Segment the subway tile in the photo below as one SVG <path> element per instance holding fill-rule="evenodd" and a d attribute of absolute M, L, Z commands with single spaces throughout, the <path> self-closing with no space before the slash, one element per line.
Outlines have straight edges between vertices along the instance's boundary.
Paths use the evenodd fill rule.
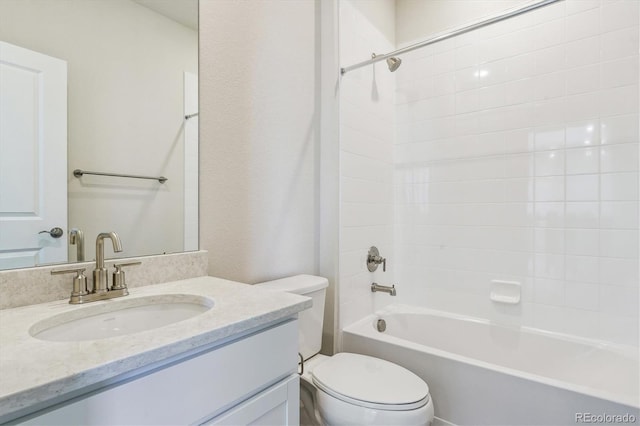
<path fill-rule="evenodd" d="M 566 44 L 566 65 L 567 69 L 571 69 L 575 67 L 597 64 L 600 59 L 600 52 L 601 38 L 596 36 L 575 41 Z M 611 41 L 608 39 L 602 42 L 604 45 L 605 41 L 607 45 L 615 43 L 615 40 Z"/>
<path fill-rule="evenodd" d="M 533 293 L 534 291 L 533 299 L 534 303 L 538 303 L 547 305 L 564 306 L 565 302 L 565 282 L 562 280 L 535 278 L 533 285 Z"/>
<path fill-rule="evenodd" d="M 455 96 L 455 110 L 456 114 L 462 114 L 471 112 L 475 111 L 479 109 L 478 104 L 478 90 L 476 89 L 457 93 Z"/>
<path fill-rule="evenodd" d="M 619 172 L 635 172 L 639 170 L 638 148 L 639 144 L 635 143 L 633 144 L 626 144 L 602 146 L 600 149 L 600 169 L 602 173 Z"/>
<path fill-rule="evenodd" d="M 507 202 L 534 202 L 534 193 L 533 180 L 528 178 L 522 178 L 520 179 L 510 179 L 504 181 L 504 200 Z"/>
<path fill-rule="evenodd" d="M 602 63 L 600 69 L 600 88 L 605 89 L 621 86 L 635 85 L 637 88 L 639 77 L 639 71 L 638 67 L 639 63 L 638 56 L 630 57 L 608 62 Z"/>
<path fill-rule="evenodd" d="M 638 288 L 610 286 L 600 286 L 600 308 L 601 312 L 609 314 L 614 314 L 622 316 L 633 316 L 638 317 L 639 313 L 639 300 Z"/>
<path fill-rule="evenodd" d="M 467 90 L 476 89 L 479 85 L 479 80 L 480 72 L 477 66 L 465 68 L 456 71 L 455 76 L 455 90 L 458 92 Z"/>
<path fill-rule="evenodd" d="M 459 47 L 455 50 L 455 65 L 456 69 L 460 69 L 470 67 L 477 65 L 478 61 L 478 47 L 474 44 L 468 44 L 463 46 Z"/>
<path fill-rule="evenodd" d="M 533 154 L 524 154 L 520 155 L 509 155 L 504 163 L 504 176 L 507 178 L 527 177 L 534 176 L 534 171 L 535 163 Z M 511 142 L 507 139 L 507 146 Z"/>
<path fill-rule="evenodd" d="M 532 78 L 531 84 L 533 85 L 534 95 L 534 100 L 537 101 L 555 98 L 565 95 L 566 91 L 565 72 L 554 72 L 545 74 Z"/>
<path fill-rule="evenodd" d="M 596 229 L 567 229 L 565 232 L 565 251 L 568 255 L 591 256 L 599 256 L 599 231 Z"/>
<path fill-rule="evenodd" d="M 594 65 L 589 65 L 571 69 L 565 71 L 566 85 L 566 91 L 568 95 L 597 91 L 600 87 L 600 67 L 596 64 Z"/>
<path fill-rule="evenodd" d="M 566 14 L 565 2 L 558 2 L 530 12 L 530 13 L 524 15 L 531 15 L 535 23 L 540 23 L 558 19 L 564 18 Z"/>
<path fill-rule="evenodd" d="M 634 85 L 632 86 L 627 86 L 610 89 L 603 89 L 600 93 L 600 111 L 602 116 L 617 115 L 636 113 L 638 112 L 638 85 Z"/>
<path fill-rule="evenodd" d="M 394 152 L 386 150 L 387 138 L 377 136 L 387 124 L 388 102 L 353 111 L 351 104 L 371 102 L 370 84 L 365 78 L 343 91 L 348 125 L 343 134 L 341 195 L 346 205 L 341 216 L 350 233 L 345 233 L 345 248 L 365 243 L 359 229 L 389 229 L 383 222 L 395 223 L 396 257 L 405 262 L 396 275 L 422 281 L 426 267 L 431 273 L 424 290 L 412 290 L 418 298 L 428 297 L 436 307 L 491 316 L 490 304 L 473 305 L 486 298 L 486 283 L 490 278 L 508 275 L 530 277 L 527 299 L 527 323 L 547 329 L 626 342 L 639 340 L 614 326 L 631 325 L 627 318 L 638 315 L 639 154 L 640 130 L 639 116 L 638 1 L 566 0 L 527 16 L 523 27 L 512 21 L 467 35 L 466 41 L 452 40 L 448 46 L 422 51 L 404 72 L 394 76 L 397 121 Z M 381 211 L 360 222 L 364 209 L 390 197 L 394 191 L 397 204 L 381 203 Z M 370 145 L 376 147 L 371 159 L 357 154 Z M 372 120 L 376 121 L 376 129 L 357 130 Z M 381 93 L 389 82 L 380 80 L 378 89 Z M 350 272 L 359 278 L 361 267 Z M 395 166 L 388 170 L 392 158 Z"/>
<path fill-rule="evenodd" d="M 565 130 L 563 126 L 557 125 L 558 126 L 536 127 L 534 134 L 535 148 L 537 151 L 562 149 L 565 145 Z"/>
<path fill-rule="evenodd" d="M 639 179 L 637 171 L 630 173 L 612 173 L 602 174 L 601 177 L 600 199 L 610 201 L 637 200 L 639 199 Z"/>
<path fill-rule="evenodd" d="M 564 227 L 565 221 L 565 202 L 542 202 L 536 201 L 534 209 L 535 215 L 535 226 L 542 227 L 559 228 Z"/>
<path fill-rule="evenodd" d="M 638 230 L 627 229 L 623 230 L 606 230 L 602 229 L 600 232 L 600 256 L 608 257 L 638 259 Z"/>
<path fill-rule="evenodd" d="M 547 73 L 560 71 L 564 69 L 567 63 L 567 51 L 564 45 L 560 45 L 545 49 L 539 50 L 533 53 L 534 61 L 534 69 L 537 75 Z M 609 39 L 606 43 L 610 43 Z"/>
<path fill-rule="evenodd" d="M 485 87 L 483 87 L 477 91 L 477 107 L 480 109 L 488 109 L 502 107 L 507 105 L 506 98 L 506 87 L 503 83 L 498 85 L 496 85 Z"/>
<path fill-rule="evenodd" d="M 624 286 L 631 287 L 637 287 L 640 279 L 639 268 L 639 263 L 638 259 L 626 259 L 599 257 L 599 264 L 600 271 L 599 280 L 600 283 L 606 285 Z"/>
<path fill-rule="evenodd" d="M 449 73 L 437 75 L 432 78 L 433 88 L 432 87 L 433 96 L 439 96 L 454 93 L 455 91 L 455 75 Z"/>
<path fill-rule="evenodd" d="M 601 20 L 600 24 L 602 33 L 604 33 L 628 27 L 638 27 L 639 6 L 639 2 L 635 0 L 624 0 L 622 1 L 603 1 L 600 12 L 601 14 Z"/>
<path fill-rule="evenodd" d="M 455 70 L 455 51 L 447 51 L 439 53 L 433 55 L 431 64 L 432 68 L 431 72 L 435 75 L 443 73 L 450 72 Z"/>
<path fill-rule="evenodd" d="M 498 205 L 497 214 L 493 219 L 494 220 L 493 224 L 496 226 L 528 227 L 530 227 L 534 225 L 534 203 L 505 203 L 507 204 Z M 493 215 L 496 211 L 494 207 L 489 213 Z"/>
<path fill-rule="evenodd" d="M 565 230 L 561 228 L 535 228 L 534 235 L 535 242 L 534 247 L 536 252 L 540 253 L 555 254 L 564 254 L 565 250 Z"/>
<path fill-rule="evenodd" d="M 600 0 L 565 0 L 566 6 L 566 14 L 571 15 L 595 8 L 599 8 L 600 4 Z"/>
<path fill-rule="evenodd" d="M 567 281 L 565 284 L 565 305 L 572 308 L 596 311 L 599 309 L 599 285 L 591 283 L 586 283 Z"/>
<path fill-rule="evenodd" d="M 630 143 L 636 143 L 640 142 L 640 117 L 636 114 L 631 114 L 627 115 L 610 117 L 603 117 L 601 120 L 601 144 L 607 144 Z"/>
<path fill-rule="evenodd" d="M 600 9 L 591 9 L 583 12 L 568 16 L 566 19 L 566 41 L 572 41 L 598 35 L 599 31 Z"/>
<path fill-rule="evenodd" d="M 597 202 L 566 202 L 565 209 L 565 226 L 568 228 L 599 228 L 599 214 L 600 204 Z"/>
<path fill-rule="evenodd" d="M 639 222 L 638 221 L 639 216 L 638 201 L 608 201 L 604 202 L 601 202 L 600 215 L 600 227 L 604 229 L 638 229 Z"/>
<path fill-rule="evenodd" d="M 595 173 L 590 175 L 574 175 L 566 177 L 566 201 L 597 201 L 599 197 L 599 176 Z"/>
<path fill-rule="evenodd" d="M 597 118 L 599 115 L 602 92 L 589 92 L 568 96 L 566 97 L 565 108 L 566 110 L 564 116 L 565 120 L 569 122 L 578 121 Z"/>
<path fill-rule="evenodd" d="M 632 56 L 638 56 L 639 38 L 638 27 L 631 27 L 620 30 L 606 33 L 600 36 L 600 44 L 601 60 L 605 61 Z"/>
<path fill-rule="evenodd" d="M 600 120 L 593 118 L 595 119 L 591 119 L 567 124 L 565 129 L 566 135 L 566 147 L 582 147 L 598 145 L 600 141 Z"/>
<path fill-rule="evenodd" d="M 532 102 L 534 98 L 535 89 L 533 83 L 533 79 L 529 78 L 519 80 L 506 82 L 502 87 L 503 92 L 502 96 L 504 105 L 511 105 Z"/>
<path fill-rule="evenodd" d="M 519 129 L 509 130 L 504 132 L 505 142 L 505 153 L 510 154 L 515 154 L 526 153 L 534 150 L 534 131 L 530 128 L 521 128 Z"/>
<path fill-rule="evenodd" d="M 578 256 L 565 256 L 565 280 L 570 281 L 593 283 L 598 283 L 599 271 L 598 257 Z"/>
<path fill-rule="evenodd" d="M 599 169 L 599 155 L 600 151 L 598 147 L 591 148 L 585 148 L 571 149 L 566 151 L 566 174 L 589 174 L 598 173 Z"/>
<path fill-rule="evenodd" d="M 557 280 L 561 280 L 564 278 L 565 268 L 565 256 L 561 255 L 537 253 L 534 257 L 535 261 L 534 272 L 536 278 L 545 278 Z"/>
<path fill-rule="evenodd" d="M 562 44 L 569 39 L 573 39 L 577 38 L 576 36 L 584 33 L 588 35 L 580 37 L 581 38 L 591 35 L 587 27 L 589 27 L 589 23 L 585 23 L 574 27 L 569 26 L 569 19 L 567 19 L 567 24 L 565 29 L 565 20 L 561 19 L 557 19 L 545 22 L 534 27 L 533 45 L 534 49 L 542 49 Z M 582 23 L 588 19 L 582 19 Z M 591 12 L 584 12 L 584 14 L 588 14 Z M 589 22 L 592 20 L 589 17 Z"/>
<path fill-rule="evenodd" d="M 552 176 L 548 177 L 535 177 L 535 198 L 536 202 L 562 201 L 565 197 L 565 180 L 564 176 Z"/>
<path fill-rule="evenodd" d="M 544 126 L 563 122 L 567 120 L 567 106 L 568 98 L 563 97 L 535 102 L 534 107 L 534 124 L 537 126 Z M 580 107 L 580 111 L 585 108 L 584 105 Z M 569 111 L 573 114 L 575 112 Z M 582 116 L 578 118 L 583 118 Z"/>
<path fill-rule="evenodd" d="M 553 176 L 564 175 L 565 171 L 565 153 L 561 150 L 557 150 L 553 151 L 549 151 L 539 152 L 535 154 L 535 176 Z"/>

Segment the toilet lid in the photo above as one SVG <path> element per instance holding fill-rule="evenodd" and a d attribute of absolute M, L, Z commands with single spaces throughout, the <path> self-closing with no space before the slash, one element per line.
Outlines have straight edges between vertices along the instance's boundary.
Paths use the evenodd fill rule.
<path fill-rule="evenodd" d="M 314 384 L 324 391 L 342 400 L 362 406 L 391 410 L 409 410 L 421 407 L 428 402 L 429 389 L 427 384 L 419 377 L 410 371 L 396 364 L 380 359 L 364 355 L 348 353 L 338 353 L 313 369 L 312 376 Z"/>

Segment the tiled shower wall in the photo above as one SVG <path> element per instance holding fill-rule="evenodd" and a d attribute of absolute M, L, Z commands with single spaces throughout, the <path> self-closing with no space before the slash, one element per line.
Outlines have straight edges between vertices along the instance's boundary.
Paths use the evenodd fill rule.
<path fill-rule="evenodd" d="M 369 314 L 394 299 L 383 293 L 371 294 L 370 285 L 374 281 L 387 286 L 393 283 L 396 261 L 393 251 L 393 168 L 395 97 L 395 78 L 382 62 L 375 66 L 358 69 L 345 75 L 340 82 L 340 195 L 339 328 L 343 327 Z M 394 50 L 394 0 L 342 0 L 340 4 L 340 64 L 348 65 L 369 59 L 373 52 L 382 53 Z M 388 258 L 387 272 L 382 272 L 382 264 L 375 273 L 368 272 L 366 265 L 367 252 L 372 245 L 377 246 L 382 256 Z"/>
<path fill-rule="evenodd" d="M 402 67 L 396 72 L 395 223 L 394 234 L 399 300 L 432 308 L 492 319 L 496 321 L 623 343 L 638 344 L 639 283 L 638 270 L 639 128 L 638 115 L 639 13 L 637 0 L 568 0 L 404 55 Z M 490 281 L 496 279 L 522 283 L 522 301 L 515 306 L 489 301 Z"/>

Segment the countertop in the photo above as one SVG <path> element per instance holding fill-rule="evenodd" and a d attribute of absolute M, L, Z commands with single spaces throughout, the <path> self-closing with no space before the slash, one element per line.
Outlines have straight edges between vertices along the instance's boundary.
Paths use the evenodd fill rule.
<path fill-rule="evenodd" d="M 18 414 L 23 415 L 28 407 L 42 407 L 63 397 L 97 385 L 112 382 L 137 370 L 193 352 L 198 348 L 210 347 L 252 330 L 286 319 L 311 306 L 311 299 L 302 296 L 256 288 L 252 286 L 212 277 L 199 277 L 190 279 L 130 289 L 130 296 L 80 305 L 69 305 L 67 300 L 58 301 L 0 311 L 0 422 L 9 420 Z M 29 335 L 29 330 L 35 323 L 57 314 L 100 304 L 107 304 L 134 298 L 169 294 L 186 294 L 214 299 L 213 308 L 192 318 L 151 330 L 120 336 L 88 341 L 56 342 L 39 340 Z"/>

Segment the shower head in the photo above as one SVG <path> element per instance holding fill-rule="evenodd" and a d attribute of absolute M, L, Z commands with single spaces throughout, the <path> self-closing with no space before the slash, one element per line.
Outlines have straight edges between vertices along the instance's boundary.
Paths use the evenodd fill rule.
<path fill-rule="evenodd" d="M 394 72 L 395 71 L 400 67 L 401 63 L 402 62 L 400 58 L 395 57 L 391 57 L 386 59 L 386 62 L 388 66 L 390 72 Z M 377 55 L 374 53 L 372 53 L 372 58 L 376 58 Z"/>
<path fill-rule="evenodd" d="M 391 57 L 386 60 L 386 62 L 391 73 L 395 71 L 400 67 L 402 60 L 399 58 L 395 57 Z"/>

